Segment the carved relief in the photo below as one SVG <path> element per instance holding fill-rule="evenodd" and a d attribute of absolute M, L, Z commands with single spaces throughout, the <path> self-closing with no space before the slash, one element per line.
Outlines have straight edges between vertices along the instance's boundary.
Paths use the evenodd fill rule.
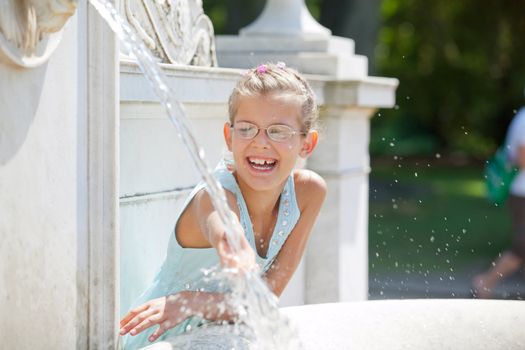
<path fill-rule="evenodd" d="M 74 14 L 77 4 L 77 0 L 0 0 L 0 56 L 12 63 L 26 67 L 34 67 L 46 61 L 60 41 L 60 31 L 70 16 Z"/>
<path fill-rule="evenodd" d="M 189 65 L 210 66 L 217 66 L 216 59 L 213 26 L 210 20 L 203 12 L 201 0 L 124 0 L 125 12 L 127 19 L 147 45 L 163 62 Z"/>

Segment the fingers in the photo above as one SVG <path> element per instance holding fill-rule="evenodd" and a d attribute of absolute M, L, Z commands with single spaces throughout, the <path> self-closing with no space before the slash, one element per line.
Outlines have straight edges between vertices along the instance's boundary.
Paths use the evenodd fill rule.
<path fill-rule="evenodd" d="M 147 339 L 151 342 L 155 341 L 157 339 L 169 329 L 173 327 L 174 326 L 171 326 L 169 322 L 165 322 L 161 324 L 157 330 L 152 333 L 152 335 Z"/>
<path fill-rule="evenodd" d="M 151 309 L 144 311 L 135 317 L 122 327 L 119 334 L 124 335 L 129 332 L 133 336 L 150 327 L 155 324 L 160 323 L 160 318 L 158 315 L 158 311 L 154 309 Z"/>
<path fill-rule="evenodd" d="M 131 330 L 130 333 L 132 336 L 136 335 L 152 326 L 153 326 L 162 322 L 161 317 L 157 314 L 147 318 L 141 323 Z"/>
<path fill-rule="evenodd" d="M 139 314 L 149 308 L 149 303 L 146 303 L 128 312 L 120 322 L 120 326 L 121 328 L 125 325 L 138 314 Z"/>

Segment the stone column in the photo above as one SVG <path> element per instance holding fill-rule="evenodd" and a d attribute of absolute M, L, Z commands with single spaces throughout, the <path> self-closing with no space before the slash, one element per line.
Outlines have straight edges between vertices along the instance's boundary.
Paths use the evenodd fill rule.
<path fill-rule="evenodd" d="M 45 1 L 4 2 L 0 11 L 0 163 L 0 293 L 0 349 L 113 349 L 117 348 L 118 322 L 118 104 L 118 43 L 109 28 L 86 1 L 80 1 L 75 13 L 73 0 L 46 1 L 47 6 L 41 6 Z M 22 43 L 11 40 L 14 28 L 20 30 L 23 38 L 33 37 L 38 40 L 23 49 Z M 29 26 L 23 21 L 17 22 L 16 11 L 25 11 L 28 17 L 35 16 Z M 65 24 L 63 29 L 47 34 L 47 29 L 54 23 Z M 72 17 L 65 23 L 64 8 Z"/>
<path fill-rule="evenodd" d="M 332 36 L 329 30 L 316 23 L 307 10 L 303 0 L 268 0 L 262 15 L 252 24 L 241 30 L 239 36 L 218 36 L 217 41 L 217 55 L 219 66 L 247 68 L 265 61 L 282 61 L 306 74 L 312 84 L 321 105 L 321 118 L 325 131 L 318 148 L 307 162 L 307 166 L 324 177 L 329 187 L 327 199 L 316 224 L 303 263 L 296 274 L 302 278 L 294 278 L 284 293 L 285 305 L 327 302 L 365 300 L 368 294 L 368 227 L 369 119 L 377 108 L 394 106 L 397 79 L 380 78 L 368 76 L 368 63 L 366 57 L 354 54 L 354 42 L 350 39 Z M 302 301 L 294 296 L 303 296 Z"/>

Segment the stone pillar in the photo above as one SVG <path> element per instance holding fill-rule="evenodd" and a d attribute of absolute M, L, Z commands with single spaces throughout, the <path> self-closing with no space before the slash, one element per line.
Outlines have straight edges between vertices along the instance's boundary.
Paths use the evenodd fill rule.
<path fill-rule="evenodd" d="M 0 299 L 0 349 L 113 349 L 117 346 L 118 308 L 118 136 L 118 43 L 109 28 L 87 2 L 81 0 L 75 13 L 75 0 L 53 0 L 54 6 L 40 6 L 44 1 L 4 2 L 0 12 L 0 163 Z M 8 30 L 18 29 L 24 34 L 17 39 L 32 37 L 36 42 L 23 44 L 9 39 L 14 37 Z M 17 22 L 16 11 L 24 11 L 35 20 L 27 26 L 24 21 Z M 66 24 L 50 34 L 46 34 L 50 24 Z M 71 17 L 67 22 L 62 10 L 67 10 Z M 55 16 L 65 21 L 57 22 Z"/>
<path fill-rule="evenodd" d="M 87 349 L 88 310 L 87 257 L 87 176 L 86 172 L 87 150 L 85 70 L 78 58 L 86 49 L 85 43 L 77 40 L 86 34 L 83 27 L 85 17 L 77 14 L 70 18 L 65 27 L 28 45 L 24 51 L 15 40 L 11 41 L 10 29 L 18 29 L 27 37 L 43 23 L 37 22 L 27 28 L 17 21 L 12 10 L 35 14 L 27 2 L 2 2 L 0 13 L 0 87 L 0 336 L 2 349 Z"/>
<path fill-rule="evenodd" d="M 318 97 L 321 107 L 321 121 L 325 128 L 325 132 L 317 149 L 306 165 L 324 177 L 328 184 L 328 196 L 312 234 L 309 246 L 298 272 L 299 278 L 294 278 L 283 294 L 287 306 L 308 303 L 365 300 L 368 294 L 368 227 L 369 119 L 377 108 L 394 106 L 397 80 L 368 76 L 368 63 L 366 57 L 354 54 L 354 42 L 350 39 L 331 36 L 329 30 L 316 23 L 307 10 L 303 0 L 268 0 L 262 15 L 251 25 L 241 30 L 239 36 L 218 36 L 217 41 L 217 55 L 219 66 L 242 68 L 247 68 L 266 61 L 283 61 L 307 75 Z M 297 295 L 303 296 L 304 300 L 298 300 Z"/>
<path fill-rule="evenodd" d="M 84 9 L 87 23 L 84 28 L 87 34 L 87 62 L 79 61 L 87 68 L 86 93 L 88 113 L 88 160 L 87 165 L 88 187 L 88 211 L 89 239 L 87 243 L 89 253 L 89 315 L 88 349 L 116 349 L 119 337 L 119 264 L 120 242 L 119 215 L 119 55 L 119 41 L 108 25 L 91 5 Z M 120 0 L 112 0 L 113 5 Z"/>
<path fill-rule="evenodd" d="M 306 266 L 307 276 L 305 290 L 307 303 L 366 300 L 368 291 L 368 187 L 369 161 L 368 151 L 369 137 L 369 118 L 374 111 L 374 108 L 354 108 L 350 106 L 328 106 L 322 109 L 322 121 L 326 129 L 318 148 L 308 161 L 308 167 L 318 173 L 326 180 L 328 187 L 328 194 L 312 236 L 306 256 Z"/>
<path fill-rule="evenodd" d="M 394 91 L 398 81 L 394 79 L 370 77 L 359 81 L 334 80 L 327 83 L 322 94 L 321 120 L 325 130 L 318 147 L 308 161 L 307 167 L 317 172 L 328 182 L 328 194 L 317 223 L 314 228 L 306 255 L 305 302 L 312 303 L 367 300 L 368 291 L 368 204 L 369 144 L 370 124 L 369 119 L 378 107 L 394 105 Z"/>

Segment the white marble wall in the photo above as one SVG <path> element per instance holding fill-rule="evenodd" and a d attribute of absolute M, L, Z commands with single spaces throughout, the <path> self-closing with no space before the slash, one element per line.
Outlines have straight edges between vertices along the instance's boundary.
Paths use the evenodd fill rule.
<path fill-rule="evenodd" d="M 0 348 L 5 349 L 72 349 L 85 346 L 87 337 L 87 202 L 87 121 L 85 76 L 86 72 L 80 52 L 85 52 L 85 44 L 76 40 L 81 33 L 83 18 L 75 15 L 66 26 L 61 43 L 47 64 L 32 69 L 18 68 L 0 62 L 0 313 Z"/>
<path fill-rule="evenodd" d="M 115 38 L 107 26 L 86 2 L 79 2 L 77 12 L 64 27 L 62 40 L 47 62 L 33 68 L 23 68 L 0 61 L 0 320 L 1 349 L 91 349 L 114 348 L 116 344 L 118 303 L 118 266 L 116 262 L 118 242 L 117 156 L 118 95 L 117 74 L 118 51 Z"/>

